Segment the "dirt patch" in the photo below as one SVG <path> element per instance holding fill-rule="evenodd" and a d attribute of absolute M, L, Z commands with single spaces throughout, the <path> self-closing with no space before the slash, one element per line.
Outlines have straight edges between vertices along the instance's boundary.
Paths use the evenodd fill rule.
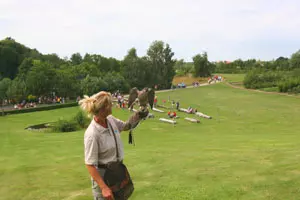
<path fill-rule="evenodd" d="M 182 76 L 180 77 L 174 77 L 173 82 L 172 80 L 173 85 L 177 85 L 178 83 L 182 83 L 182 82 L 186 84 L 184 85 L 192 85 L 193 82 L 206 83 L 207 83 L 208 79 L 209 78 L 205 78 L 195 77 L 197 78 L 190 76 Z"/>

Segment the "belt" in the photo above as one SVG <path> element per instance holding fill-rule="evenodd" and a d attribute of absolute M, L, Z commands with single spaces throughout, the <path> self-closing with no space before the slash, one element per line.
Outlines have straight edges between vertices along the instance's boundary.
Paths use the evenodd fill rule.
<path fill-rule="evenodd" d="M 98 164 L 97 167 L 100 168 L 110 169 L 118 165 L 123 163 L 123 161 L 113 161 L 115 162 L 110 162 L 106 164 Z"/>

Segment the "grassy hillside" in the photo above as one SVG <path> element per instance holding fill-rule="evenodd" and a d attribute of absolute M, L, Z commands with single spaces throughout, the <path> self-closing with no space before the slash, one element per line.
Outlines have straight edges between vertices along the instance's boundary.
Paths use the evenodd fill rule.
<path fill-rule="evenodd" d="M 177 200 L 188 199 L 227 200 L 240 199 L 244 200 L 287 199 L 299 199 L 299 189 L 300 181 L 299 174 L 300 136 L 299 132 L 300 128 L 299 117 L 300 108 L 299 99 L 276 95 L 270 95 L 235 89 L 222 84 L 217 84 L 204 87 L 177 90 L 158 94 L 159 102 L 163 99 L 171 99 L 180 100 L 182 107 L 194 106 L 202 112 L 212 116 L 212 120 L 202 119 L 200 124 L 195 124 L 184 121 L 185 116 L 194 117 L 191 115 L 179 113 L 178 125 L 174 125 L 159 122 L 158 117 L 167 117 L 164 113 L 156 114 L 156 118 L 145 121 L 134 131 L 136 146 L 127 145 L 128 134 L 124 131 L 122 138 L 125 145 L 125 162 L 128 166 L 134 181 L 136 190 L 131 199 L 142 200 L 164 199 Z M 71 118 L 79 109 L 74 107 L 54 110 L 0 117 L 0 199 L 7 200 L 22 199 L 26 200 L 43 199 L 66 199 L 87 200 L 92 199 L 90 182 L 88 173 L 83 163 L 83 131 L 68 133 L 54 133 L 34 132 L 23 130 L 29 125 L 54 121 L 60 118 Z M 126 119 L 130 115 L 126 110 L 115 109 L 113 114 L 122 119 Z"/>

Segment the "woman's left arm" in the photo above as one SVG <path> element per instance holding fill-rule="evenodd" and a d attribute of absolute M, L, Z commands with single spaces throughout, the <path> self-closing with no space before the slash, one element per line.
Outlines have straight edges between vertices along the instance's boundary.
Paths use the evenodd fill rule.
<path fill-rule="evenodd" d="M 148 112 L 135 112 L 134 114 L 130 116 L 128 120 L 125 122 L 121 120 L 116 118 L 113 116 L 111 116 L 112 121 L 113 120 L 119 131 L 119 132 L 124 131 L 129 131 L 132 126 L 133 125 L 140 121 L 140 120 L 148 115 Z"/>
<path fill-rule="evenodd" d="M 116 126 L 118 128 L 119 132 L 130 130 L 132 124 L 139 121 L 140 119 L 138 113 L 135 113 L 125 122 L 119 119 L 114 117 L 115 116 L 110 116 L 110 117 Z"/>

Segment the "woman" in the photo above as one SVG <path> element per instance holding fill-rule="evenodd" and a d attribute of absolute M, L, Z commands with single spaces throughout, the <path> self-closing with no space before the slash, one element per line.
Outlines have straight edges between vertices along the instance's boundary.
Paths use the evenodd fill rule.
<path fill-rule="evenodd" d="M 124 154 L 123 151 L 123 145 L 119 133 L 122 131 L 129 130 L 132 124 L 134 124 L 143 118 L 147 116 L 146 112 L 141 112 L 133 114 L 127 122 L 124 122 L 112 116 L 112 99 L 111 94 L 103 91 L 102 91 L 90 97 L 86 96 L 79 103 L 82 109 L 91 115 L 93 115 L 93 119 L 86 131 L 84 136 L 85 154 L 85 164 L 92 178 L 92 187 L 93 195 L 95 200 L 101 200 L 106 199 L 110 200 L 114 199 L 112 191 L 105 182 L 103 178 L 106 170 L 107 170 L 106 166 L 122 164 Z"/>

